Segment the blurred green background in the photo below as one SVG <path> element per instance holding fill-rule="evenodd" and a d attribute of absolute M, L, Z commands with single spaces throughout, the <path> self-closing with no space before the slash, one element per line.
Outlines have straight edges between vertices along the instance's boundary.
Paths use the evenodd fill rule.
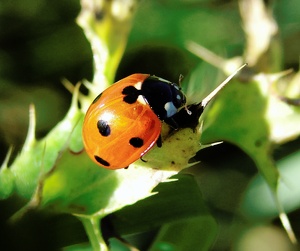
<path fill-rule="evenodd" d="M 38 136 L 42 136 L 60 120 L 68 109 L 71 96 L 61 83 L 63 78 L 75 83 L 85 78 L 91 80 L 93 72 L 91 49 L 81 29 L 77 25 L 75 20 L 80 10 L 80 4 L 78 0 L 64 1 L 52 1 L 34 0 L 18 1 L 0 0 L 0 75 L 1 101 L 0 105 L 1 159 L 3 159 L 9 145 L 14 145 L 17 152 L 24 139 L 28 124 L 28 109 L 29 103 L 34 103 L 37 110 L 37 126 Z M 185 46 L 186 41 L 193 41 L 225 57 L 231 57 L 241 55 L 243 51 L 245 39 L 236 1 L 208 1 L 202 0 L 179 1 L 153 1 L 141 1 L 133 25 L 126 52 L 118 71 L 117 80 L 133 72 L 146 72 L 157 75 L 176 82 L 180 73 L 187 76 L 195 66 L 201 64 L 201 60 L 186 51 Z M 299 8 L 296 0 L 287 2 L 281 1 L 275 1 L 274 14 L 280 29 L 279 37 L 281 42 L 284 56 L 283 69 L 292 68 L 297 69 L 299 58 Z M 206 75 L 202 81 L 209 82 L 215 82 L 214 76 Z"/>
<path fill-rule="evenodd" d="M 28 124 L 28 109 L 30 103 L 34 103 L 37 111 L 37 137 L 42 137 L 63 118 L 70 105 L 71 95 L 62 84 L 62 79 L 66 79 L 75 84 L 83 79 L 91 80 L 93 75 L 92 53 L 89 45 L 80 27 L 76 24 L 75 20 L 80 10 L 79 0 L 55 0 L 51 1 L 41 0 L 0 0 L 0 149 L 0 160 L 4 159 L 9 146 L 14 145 L 14 156 L 20 150 L 26 135 Z M 214 69 L 190 53 L 185 48 L 185 43 L 190 40 L 196 42 L 220 55 L 227 58 L 242 55 L 245 41 L 237 1 L 154 0 L 152 1 L 141 1 L 135 17 L 126 52 L 120 65 L 116 79 L 138 72 L 151 73 L 176 82 L 179 75 L 189 76 L 190 72 L 200 67 L 203 72 L 201 81 L 215 85 L 218 80 Z M 239 199 L 249 180 L 257 172 L 252 161 L 233 145 L 224 145 L 202 151 L 197 157 L 202 161 L 201 170 L 192 167 L 188 172 L 196 174 L 203 195 L 217 218 L 221 228 L 214 250 L 240 250 L 232 242 L 235 233 L 239 231 L 243 222 L 233 222 L 233 215 Z M 57 250 L 61 247 L 88 241 L 80 222 L 70 216 L 62 215 L 51 215 L 41 213 L 27 216 L 14 230 L 6 229 L 1 237 L 4 248 L 5 243 L 17 241 L 30 243 L 22 250 Z M 282 51 L 282 69 L 292 68 L 298 71 L 300 51 L 299 47 L 300 35 L 300 6 L 298 0 L 282 1 L 266 1 L 274 6 L 274 15 L 280 30 L 278 37 Z M 299 149 L 299 139 L 277 148 L 274 158 L 279 159 Z M 0 203 L 1 218 L 5 219 L 22 203 L 13 199 Z M 145 248 L 150 241 L 155 231 L 133 240 Z M 297 222 L 300 216 L 298 208 L 290 216 L 292 222 Z M 294 223 L 295 232 L 300 233 L 300 223 Z M 278 219 L 274 219 L 274 224 L 280 226 Z M 217 152 L 218 160 L 214 159 Z M 263 222 L 257 221 L 258 225 Z"/>
<path fill-rule="evenodd" d="M 9 145 L 13 145 L 17 153 L 24 141 L 28 125 L 28 112 L 30 102 L 35 105 L 37 112 L 37 127 L 38 137 L 45 135 L 57 122 L 63 118 L 70 104 L 71 96 L 62 84 L 61 80 L 65 78 L 74 83 L 78 82 L 84 78 L 91 79 L 93 70 L 92 65 L 92 54 L 81 28 L 76 25 L 75 20 L 80 10 L 80 1 L 12 1 L 0 0 L 0 83 L 1 97 L 0 110 L 1 160 L 5 155 Z"/>

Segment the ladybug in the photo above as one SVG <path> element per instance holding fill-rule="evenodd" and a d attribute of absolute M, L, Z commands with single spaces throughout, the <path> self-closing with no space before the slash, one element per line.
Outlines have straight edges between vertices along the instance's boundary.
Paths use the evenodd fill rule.
<path fill-rule="evenodd" d="M 158 77 L 147 74 L 133 74 L 117 82 L 98 95 L 92 103 L 87 112 L 83 124 L 83 140 L 86 151 L 92 160 L 99 165 L 105 168 L 112 169 L 126 168 L 133 162 L 140 158 L 152 148 L 156 142 L 160 148 L 161 144 L 160 134 L 163 121 L 175 129 L 179 128 L 172 116 L 176 114 L 180 108 L 186 105 L 186 98 L 178 85 Z"/>

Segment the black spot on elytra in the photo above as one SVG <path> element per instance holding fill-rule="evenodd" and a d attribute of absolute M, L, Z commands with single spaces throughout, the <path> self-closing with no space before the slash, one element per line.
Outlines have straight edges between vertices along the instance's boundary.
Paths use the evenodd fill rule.
<path fill-rule="evenodd" d="M 107 167 L 110 166 L 110 163 L 106 161 L 100 157 L 95 155 L 96 156 L 94 156 L 96 161 L 100 164 Z"/>
<path fill-rule="evenodd" d="M 110 126 L 108 125 L 107 121 L 103 120 L 99 120 L 97 123 L 97 127 L 101 135 L 105 137 L 109 136 L 111 132 Z"/>
<path fill-rule="evenodd" d="M 130 145 L 131 145 L 136 148 L 138 148 L 142 147 L 144 143 L 143 141 L 144 140 L 138 137 L 134 137 L 129 140 Z"/>
<path fill-rule="evenodd" d="M 139 94 L 140 96 L 140 91 L 133 86 L 128 86 L 123 89 L 122 94 L 124 94 L 125 95 L 123 99 L 125 103 L 131 104 L 135 103 L 137 101 Z"/>

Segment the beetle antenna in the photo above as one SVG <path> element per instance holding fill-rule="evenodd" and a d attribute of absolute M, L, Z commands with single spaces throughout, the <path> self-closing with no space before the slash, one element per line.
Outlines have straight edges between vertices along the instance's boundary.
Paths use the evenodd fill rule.
<path fill-rule="evenodd" d="M 192 111 L 189 110 L 187 104 L 185 104 L 184 108 L 186 111 L 188 115 L 192 115 Z"/>
<path fill-rule="evenodd" d="M 178 82 L 180 87 L 181 87 L 184 77 L 181 73 L 179 76 L 179 78 Z"/>

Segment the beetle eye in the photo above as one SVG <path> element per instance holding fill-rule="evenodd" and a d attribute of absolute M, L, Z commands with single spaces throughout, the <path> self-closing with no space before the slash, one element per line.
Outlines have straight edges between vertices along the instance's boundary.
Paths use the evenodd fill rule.
<path fill-rule="evenodd" d="M 173 103 L 176 108 L 180 108 L 180 107 L 184 106 L 185 102 L 186 104 L 186 99 L 185 95 L 179 90 L 180 89 L 174 88 L 172 92 L 173 92 Z"/>

